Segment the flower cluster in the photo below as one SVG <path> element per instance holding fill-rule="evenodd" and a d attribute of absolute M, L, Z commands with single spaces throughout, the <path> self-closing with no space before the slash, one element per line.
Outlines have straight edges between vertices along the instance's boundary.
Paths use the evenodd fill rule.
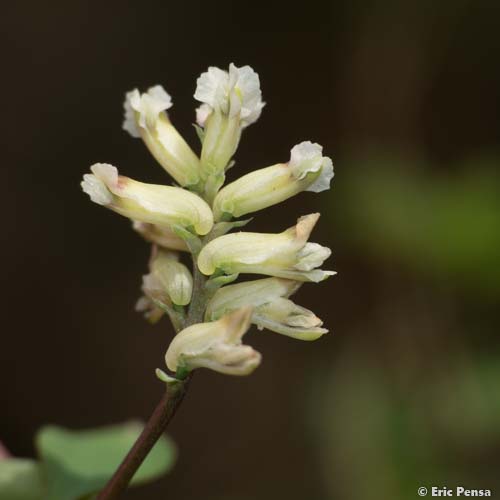
<path fill-rule="evenodd" d="M 250 66 L 239 67 L 231 64 L 228 72 L 212 66 L 199 77 L 194 97 L 202 103 L 196 111 L 196 127 L 202 145 L 199 157 L 174 127 L 167 112 L 172 106 L 172 97 L 159 85 L 141 93 L 136 89 L 126 94 L 123 128 L 133 137 L 141 138 L 155 159 L 175 181 L 176 186 L 146 184 L 120 175 L 116 167 L 102 163 L 94 164 L 80 185 L 93 201 L 131 219 L 134 230 L 153 245 L 148 274 L 143 277 L 142 293 L 136 307 L 153 323 L 166 314 L 177 332 L 166 353 L 166 365 L 181 379 L 194 368 L 205 367 L 225 374 L 244 375 L 251 373 L 260 363 L 262 356 L 250 346 L 242 344 L 242 338 L 252 324 L 296 339 L 315 340 L 327 332 L 321 321 L 313 312 L 294 303 L 289 297 L 305 282 L 320 282 L 335 272 L 319 269 L 331 252 L 329 248 L 308 241 L 320 214 L 311 214 L 299 218 L 296 225 L 280 233 L 229 232 L 245 225 L 248 221 L 235 219 L 279 203 L 303 191 L 321 192 L 328 189 L 333 175 L 331 158 L 323 156 L 321 145 L 306 141 L 293 147 L 288 161 L 254 171 L 224 186 L 226 170 L 231 167 L 243 130 L 258 119 L 264 106 L 258 76 Z M 232 283 L 244 273 L 269 276 L 258 280 Z M 181 260 L 182 252 L 191 254 L 193 262 L 192 272 Z"/>

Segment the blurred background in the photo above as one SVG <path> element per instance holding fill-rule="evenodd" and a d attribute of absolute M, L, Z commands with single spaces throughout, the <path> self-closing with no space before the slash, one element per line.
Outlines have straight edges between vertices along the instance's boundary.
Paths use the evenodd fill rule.
<path fill-rule="evenodd" d="M 158 482 L 126 493 L 129 500 L 161 498 L 221 500 L 280 499 L 348 500 L 411 499 L 420 486 L 487 488 L 500 493 L 500 343 L 499 339 L 500 245 L 500 66 L 499 3 L 492 0 L 416 1 L 334 0 L 324 7 L 308 1 L 305 5 L 208 2 L 54 2 L 11 2 L 2 8 L 1 33 L 2 68 L 3 216 L 2 270 L 4 291 L 0 356 L 0 440 L 16 456 L 33 456 L 33 434 L 42 424 L 51 423 L 77 429 L 148 417 L 164 387 L 154 376 L 173 332 L 165 320 L 152 328 L 133 309 L 147 264 L 149 247 L 132 232 L 128 221 L 89 202 L 78 184 L 92 162 L 113 162 L 123 174 L 148 182 L 170 182 L 142 144 L 121 130 L 123 94 L 132 88 L 162 83 L 175 100 L 169 117 L 194 147 L 199 147 L 193 126 L 195 78 L 210 65 L 250 64 L 260 75 L 266 107 L 260 120 L 245 132 L 230 177 L 288 159 L 291 146 L 304 140 L 318 141 L 334 161 L 336 175 L 330 191 L 317 195 L 304 193 L 254 219 L 250 230 L 278 232 L 292 225 L 298 216 L 320 210 L 323 215 L 312 239 L 333 248 L 329 266 L 339 274 L 319 286 L 303 285 L 295 301 L 314 310 L 332 332 L 317 342 L 303 343 L 267 331 L 250 333 L 247 340 L 265 355 L 263 365 L 249 378 L 232 378 L 201 370 L 169 431 L 181 451 L 175 469 Z"/>

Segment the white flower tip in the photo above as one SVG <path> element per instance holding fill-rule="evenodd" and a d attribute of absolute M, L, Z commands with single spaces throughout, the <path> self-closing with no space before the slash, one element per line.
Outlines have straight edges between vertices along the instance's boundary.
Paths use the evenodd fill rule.
<path fill-rule="evenodd" d="M 208 70 L 200 75 L 197 80 L 197 85 L 194 97 L 197 100 L 208 105 L 213 109 L 218 108 L 224 103 L 224 99 L 227 99 L 227 95 L 228 73 L 216 67 L 209 67 Z"/>
<path fill-rule="evenodd" d="M 109 186 L 116 186 L 118 182 L 118 172 L 116 168 L 108 164 L 94 164 L 91 168 L 92 174 L 85 174 L 81 183 L 81 187 L 86 194 L 88 194 L 92 201 L 98 204 L 105 206 L 111 204 L 113 200 L 113 196 L 109 189 Z"/>
<path fill-rule="evenodd" d="M 289 165 L 292 170 L 296 172 L 297 178 L 301 179 L 305 177 L 308 172 L 316 172 L 321 168 L 322 154 L 322 146 L 316 143 L 312 143 L 311 141 L 303 141 L 292 148 L 290 152 L 290 158 Z"/>
<path fill-rule="evenodd" d="M 194 96 L 197 100 L 205 104 L 212 110 L 217 110 L 232 117 L 239 115 L 242 127 L 250 125 L 258 119 L 264 106 L 261 95 L 259 76 L 250 66 L 237 67 L 231 62 L 228 72 L 215 67 L 209 67 L 207 72 L 201 74 L 197 81 L 197 86 Z M 207 116 L 207 110 L 203 108 L 200 112 L 199 126 L 205 121 Z"/>
<path fill-rule="evenodd" d="M 316 180 L 305 190 L 318 193 L 329 189 L 331 181 L 334 176 L 334 172 L 332 160 L 328 157 L 323 157 L 320 174 Z"/>
<path fill-rule="evenodd" d="M 310 271 L 320 266 L 331 254 L 331 250 L 327 247 L 322 246 L 316 243 L 312 243 L 308 242 L 304 246 L 298 253 L 299 262 L 295 266 L 296 269 L 304 271 Z"/>
<path fill-rule="evenodd" d="M 113 198 L 111 193 L 109 192 L 104 183 L 92 174 L 85 174 L 81 183 L 82 190 L 87 194 L 94 203 L 105 206 L 111 203 Z"/>
<path fill-rule="evenodd" d="M 235 92 L 240 96 L 241 102 L 241 118 L 245 127 L 255 122 L 260 116 L 263 108 L 265 104 L 262 100 L 259 75 L 248 65 L 238 68 L 231 62 L 229 71 L 230 81 L 235 81 L 234 86 Z"/>
<path fill-rule="evenodd" d="M 158 107 L 159 111 L 164 111 L 170 109 L 173 105 L 171 96 L 168 93 L 161 85 L 156 85 L 149 88 L 146 94 L 148 95 L 155 104 Z"/>
<path fill-rule="evenodd" d="M 119 177 L 117 168 L 110 164 L 104 163 L 96 163 L 90 167 L 93 174 L 108 186 L 112 187 L 116 187 L 118 184 Z"/>
<path fill-rule="evenodd" d="M 136 89 L 126 93 L 124 105 L 124 120 L 122 126 L 123 129 L 130 133 L 131 137 L 140 137 L 140 132 L 139 127 L 146 128 L 153 128 L 155 125 L 160 113 L 169 109 L 173 105 L 171 97 L 160 84 L 148 89 L 146 93 L 141 93 Z"/>
<path fill-rule="evenodd" d="M 204 127 L 207 119 L 212 112 L 212 108 L 207 104 L 203 104 L 197 108 L 196 111 L 196 120 L 197 124 L 201 127 Z"/>
<path fill-rule="evenodd" d="M 140 138 L 140 132 L 137 126 L 135 116 L 135 112 L 132 106 L 132 101 L 136 102 L 140 99 L 139 90 L 135 89 L 130 91 L 125 94 L 125 98 L 123 106 L 124 108 L 124 117 L 122 125 L 122 129 L 128 132 L 132 137 L 136 138 Z"/>
<path fill-rule="evenodd" d="M 304 178 L 307 174 L 312 173 L 320 172 L 318 177 L 314 181 L 306 190 L 314 192 L 320 192 L 329 189 L 331 179 L 333 178 L 333 165 L 330 158 L 322 156 L 322 146 L 316 143 L 309 141 L 305 141 L 291 148 L 291 154 L 289 164 L 294 176 L 299 180 Z"/>

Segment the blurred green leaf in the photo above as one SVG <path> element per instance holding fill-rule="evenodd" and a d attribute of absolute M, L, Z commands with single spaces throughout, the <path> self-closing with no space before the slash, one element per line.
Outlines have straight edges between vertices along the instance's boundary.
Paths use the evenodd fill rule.
<path fill-rule="evenodd" d="M 428 166 L 409 165 L 399 160 L 373 158 L 363 165 L 355 164 L 345 169 L 341 190 L 336 192 L 337 197 L 326 198 L 333 206 L 329 213 L 341 227 L 340 236 L 346 238 L 345 243 L 357 248 L 365 254 L 401 263 L 442 282 L 451 282 L 463 289 L 497 296 L 500 286 L 500 268 L 497 264 L 500 257 L 500 177 L 496 167 L 498 163 L 477 161 L 472 164 L 457 166 L 453 173 L 438 174 Z"/>
<path fill-rule="evenodd" d="M 453 484 L 486 484 L 495 491 L 500 485 L 498 475 L 497 451 L 500 444 L 500 394 L 498 390 L 500 367 L 496 358 L 487 356 L 463 359 L 455 365 L 449 360 L 432 370 L 432 376 L 425 376 L 416 372 L 416 376 L 395 380 L 387 362 L 352 346 L 341 362 L 317 372 L 318 382 L 310 384 L 318 388 L 311 395 L 309 403 L 310 421 L 317 433 L 317 444 L 326 485 L 331 499 L 356 500 L 383 500 L 389 498 L 413 498 L 418 487 L 422 485 Z M 321 405 L 321 414 L 317 413 L 318 401 Z M 451 358 L 457 359 L 456 351 Z"/>
<path fill-rule="evenodd" d="M 135 422 L 90 430 L 72 431 L 52 426 L 42 428 L 35 439 L 47 478 L 48 498 L 60 500 L 74 500 L 97 491 L 104 486 L 137 438 L 142 430 L 142 424 Z M 174 462 L 176 453 L 173 443 L 163 436 L 153 449 L 135 475 L 132 484 L 138 484 L 156 479 L 170 469 Z"/>
<path fill-rule="evenodd" d="M 43 481 L 39 465 L 35 460 L 25 459 L 11 458 L 0 461 L 0 500 L 46 500 L 45 485 Z"/>
<path fill-rule="evenodd" d="M 461 444 L 466 447 L 486 446 L 494 442 L 500 443 L 500 391 L 498 391 L 498 382 L 500 378 L 500 367 L 496 358 L 478 357 L 469 367 L 464 361 L 453 370 L 449 370 L 445 376 L 438 380 L 425 391 L 425 397 L 441 434 L 447 436 L 450 441 Z M 455 417 L 460 414 L 460 418 Z"/>

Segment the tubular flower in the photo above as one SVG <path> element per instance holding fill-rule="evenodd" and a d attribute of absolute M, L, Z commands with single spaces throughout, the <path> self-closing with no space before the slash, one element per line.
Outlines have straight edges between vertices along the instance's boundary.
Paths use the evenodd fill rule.
<path fill-rule="evenodd" d="M 198 185 L 200 180 L 200 166 L 198 158 L 172 124 L 166 112 L 173 105 L 170 96 L 161 86 L 157 85 L 148 89 L 148 91 L 142 94 L 136 89 L 127 93 L 124 104 L 124 118 L 123 127 L 131 136 L 136 138 L 141 137 L 152 154 L 164 169 L 182 186 L 189 186 L 194 187 Z"/>
<path fill-rule="evenodd" d="M 331 250 L 318 244 L 306 242 L 320 214 L 311 214 L 298 219 L 297 225 L 279 234 L 270 234 L 239 232 L 222 236 L 213 240 L 202 249 L 198 258 L 198 267 L 203 274 L 210 275 L 221 271 L 226 274 L 249 273 L 262 274 L 301 281 L 309 281 L 318 282 L 335 273 L 316 269 L 331 255 Z"/>
<path fill-rule="evenodd" d="M 206 319 L 215 320 L 221 316 L 237 308 L 245 306 L 253 306 L 251 321 L 261 329 L 265 328 L 269 330 L 301 340 L 315 340 L 329 331 L 321 327 L 322 321 L 311 311 L 293 303 L 288 297 L 300 287 L 301 283 L 289 280 L 277 278 L 268 278 L 258 280 L 229 285 L 218 290 L 207 306 Z"/>
<path fill-rule="evenodd" d="M 195 194 L 183 189 L 175 187 L 142 183 L 123 176 L 119 176 L 116 168 L 111 165 L 98 163 L 91 167 L 92 174 L 86 174 L 81 185 L 84 191 L 90 196 L 91 200 L 133 220 L 164 226 L 179 225 L 188 228 L 193 228 L 196 233 L 203 235 L 208 233 L 213 225 L 213 216 L 210 208 L 205 201 Z"/>
<path fill-rule="evenodd" d="M 196 368 L 205 367 L 224 374 L 237 375 L 248 375 L 260 364 L 261 355 L 249 346 L 241 344 L 242 337 L 249 328 L 252 311 L 250 307 L 244 307 L 224 316 L 217 321 L 195 324 L 184 329 L 173 339 L 167 351 L 165 358 L 167 366 L 171 371 L 191 371 Z"/>
<path fill-rule="evenodd" d="M 240 139 L 242 130 L 258 119 L 264 106 L 261 95 L 259 76 L 250 66 L 237 67 L 231 63 L 227 72 L 216 67 L 211 67 L 198 78 L 196 91 L 194 95 L 195 99 L 203 103 L 197 110 L 197 124 L 204 129 L 204 137 L 201 158 L 202 169 L 205 177 L 212 176 L 219 177 L 223 183 L 223 174 L 236 150 Z"/>
<path fill-rule="evenodd" d="M 322 146 L 307 141 L 294 146 L 291 151 L 290 162 L 282 163 L 252 172 L 225 186 L 217 195 L 214 201 L 214 218 L 219 220 L 228 216 L 237 217 L 266 208 L 281 202 L 303 191 L 320 192 L 329 189 L 330 182 L 334 175 L 332 162 L 330 158 L 322 156 Z"/>

